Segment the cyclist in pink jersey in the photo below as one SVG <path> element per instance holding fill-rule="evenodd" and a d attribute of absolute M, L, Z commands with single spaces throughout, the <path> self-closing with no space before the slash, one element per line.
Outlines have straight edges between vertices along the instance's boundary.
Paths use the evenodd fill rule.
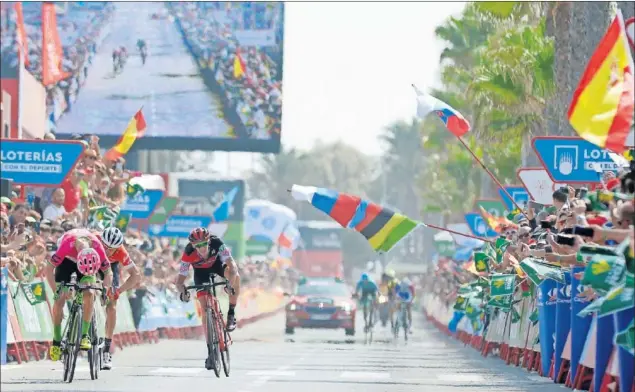
<path fill-rule="evenodd" d="M 75 229 L 64 234 L 59 243 L 58 249 L 52 257 L 46 271 L 50 286 L 55 288 L 58 283 L 69 283 L 74 272 L 79 282 L 89 284 L 95 282 L 95 275 L 85 276 L 78 270 L 76 262 L 78 255 L 83 249 L 92 248 L 97 252 L 101 262 L 101 270 L 104 275 L 103 284 L 105 288 L 109 287 L 112 281 L 112 276 L 109 262 L 104 248 L 99 238 L 86 229 Z M 61 355 L 60 345 L 61 339 L 61 325 L 63 317 L 63 308 L 69 294 L 65 292 L 55 298 L 52 312 L 53 324 L 53 343 L 50 349 L 51 360 L 56 361 L 60 359 Z M 87 289 L 83 294 L 83 305 L 82 338 L 80 344 L 81 350 L 88 350 L 92 347 L 88 334 L 93 313 L 94 293 Z"/>

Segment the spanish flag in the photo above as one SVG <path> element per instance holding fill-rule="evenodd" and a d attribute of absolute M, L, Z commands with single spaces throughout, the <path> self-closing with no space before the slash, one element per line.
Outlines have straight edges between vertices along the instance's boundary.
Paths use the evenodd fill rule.
<path fill-rule="evenodd" d="M 620 153 L 624 153 L 626 140 L 633 122 L 633 115 L 635 98 L 633 73 L 634 69 L 622 14 L 619 10 L 616 16 L 592 57 L 574 94 L 568 113 L 569 122 L 579 135 L 586 140 L 600 147 Z"/>
<path fill-rule="evenodd" d="M 104 155 L 107 160 L 114 161 L 128 153 L 135 141 L 139 138 L 143 137 L 146 129 L 146 123 L 141 108 L 134 116 L 129 123 L 126 129 L 115 145 Z"/>
<path fill-rule="evenodd" d="M 233 73 L 234 79 L 238 79 L 242 77 L 245 73 L 245 66 L 238 50 L 235 54 L 233 68 Z"/>

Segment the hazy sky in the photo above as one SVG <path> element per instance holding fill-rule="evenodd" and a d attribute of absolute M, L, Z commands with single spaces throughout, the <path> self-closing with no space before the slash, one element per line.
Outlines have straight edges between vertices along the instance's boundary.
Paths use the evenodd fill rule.
<path fill-rule="evenodd" d="M 352 3 L 326 2 L 322 3 L 286 3 L 284 57 L 282 143 L 286 146 L 309 149 L 316 140 L 332 141 L 340 139 L 370 154 L 379 154 L 381 150 L 377 137 L 385 126 L 396 120 L 411 118 L 415 113 L 415 97 L 410 83 L 415 83 L 422 88 L 438 83 L 438 60 L 442 46 L 435 38 L 433 30 L 449 16 L 460 13 L 466 3 Z M 231 154 L 232 173 L 249 166 L 249 154 Z M 216 161 L 226 160 L 223 153 Z"/>

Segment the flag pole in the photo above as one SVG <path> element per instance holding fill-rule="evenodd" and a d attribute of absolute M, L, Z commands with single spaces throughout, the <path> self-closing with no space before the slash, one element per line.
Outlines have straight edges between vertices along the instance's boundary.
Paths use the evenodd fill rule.
<path fill-rule="evenodd" d="M 438 226 L 425 223 L 423 223 L 424 226 L 432 228 L 437 230 L 449 232 L 449 233 L 461 236 L 475 239 L 480 240 L 486 242 L 493 243 L 490 240 L 476 236 L 468 234 L 461 233 L 456 231 Z"/>
<path fill-rule="evenodd" d="M 461 143 L 468 151 L 472 156 L 486 172 L 489 176 L 496 184 L 505 194 L 510 200 L 513 204 L 522 214 L 526 216 L 524 212 L 509 193 L 495 176 L 475 154 L 465 142 L 462 137 L 458 136 L 456 137 Z"/>

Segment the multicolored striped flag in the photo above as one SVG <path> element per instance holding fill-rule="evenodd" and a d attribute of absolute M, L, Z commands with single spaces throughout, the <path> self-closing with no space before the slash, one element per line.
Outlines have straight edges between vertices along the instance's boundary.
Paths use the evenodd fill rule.
<path fill-rule="evenodd" d="M 143 137 L 146 129 L 146 124 L 141 108 L 130 121 L 124 132 L 115 145 L 104 155 L 107 160 L 114 161 L 128 153 L 131 148 L 137 139 Z"/>
<path fill-rule="evenodd" d="M 419 225 L 419 223 L 403 215 L 374 203 L 364 200 L 356 196 L 337 192 L 332 190 L 310 186 L 293 185 L 290 192 L 296 200 L 307 201 L 339 223 L 342 227 L 351 228 L 359 232 L 367 239 L 374 250 L 380 252 L 387 252 L 403 238 Z"/>
<path fill-rule="evenodd" d="M 634 68 L 623 18 L 619 9 L 616 16 L 592 57 L 573 96 L 568 113 L 568 118 L 571 125 L 582 138 L 596 145 L 622 154 L 626 149 L 627 137 L 633 125 L 633 118 L 635 95 L 634 80 L 633 76 Z"/>

